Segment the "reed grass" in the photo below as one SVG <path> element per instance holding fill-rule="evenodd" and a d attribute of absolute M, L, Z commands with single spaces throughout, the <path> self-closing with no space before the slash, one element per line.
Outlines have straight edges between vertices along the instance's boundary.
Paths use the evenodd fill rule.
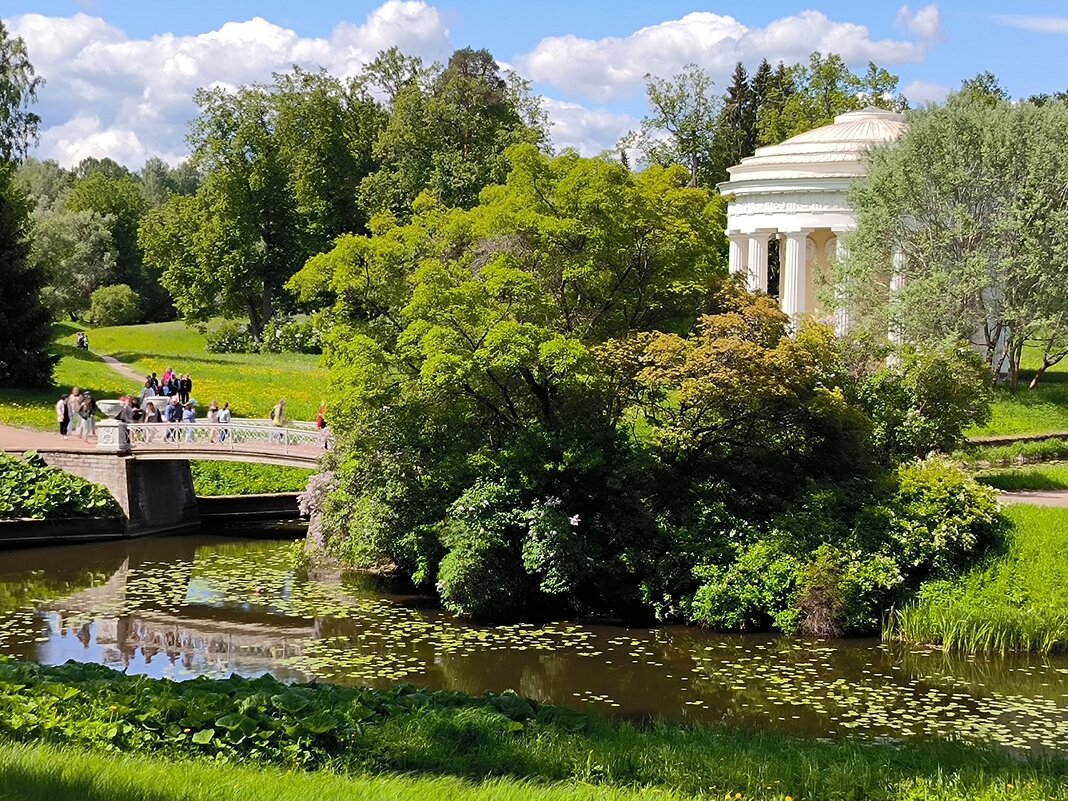
<path fill-rule="evenodd" d="M 947 650 L 971 653 L 1006 653 L 1012 651 L 1027 651 L 1045 654 L 1068 651 L 1068 509 L 1019 505 L 1008 508 L 1005 513 L 1013 523 L 1005 551 L 959 579 L 926 584 L 913 602 L 892 612 L 884 628 L 883 638 L 938 645 Z"/>

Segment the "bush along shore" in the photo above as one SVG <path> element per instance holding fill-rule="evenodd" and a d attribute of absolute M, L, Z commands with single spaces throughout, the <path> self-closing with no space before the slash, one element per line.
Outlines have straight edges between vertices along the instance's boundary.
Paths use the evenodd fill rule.
<path fill-rule="evenodd" d="M 1068 794 L 1068 762 L 1057 759 L 1020 760 L 998 752 L 945 742 L 887 743 L 813 741 L 722 729 L 614 722 L 534 702 L 509 693 L 470 696 L 457 692 L 426 692 L 404 685 L 385 690 L 318 685 L 285 685 L 270 677 L 176 682 L 124 675 L 101 666 L 73 664 L 49 668 L 0 658 L 0 739 L 35 744 L 34 749 L 0 747 L 0 776 L 17 769 L 20 776 L 39 768 L 42 745 L 74 750 L 75 765 L 94 760 L 81 750 L 149 754 L 171 760 L 188 758 L 311 770 L 322 768 L 361 776 L 400 773 L 484 780 L 491 777 L 534 783 L 580 782 L 612 788 L 658 790 L 681 797 L 768 799 L 1048 799 Z M 510 798 L 541 797 L 528 786 L 518 786 Z M 130 773 L 126 757 L 104 768 Z"/>

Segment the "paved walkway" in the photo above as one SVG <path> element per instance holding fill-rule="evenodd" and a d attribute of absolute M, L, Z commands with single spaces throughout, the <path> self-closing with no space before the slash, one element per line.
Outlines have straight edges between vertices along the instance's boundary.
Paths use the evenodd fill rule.
<path fill-rule="evenodd" d="M 8 452 L 24 452 L 30 450 L 65 450 L 92 451 L 96 449 L 96 441 L 93 437 L 87 443 L 74 436 L 63 438 L 55 431 L 40 431 L 9 426 L 0 425 L 0 450 Z"/>
<path fill-rule="evenodd" d="M 1051 490 L 1047 491 L 1024 491 L 1001 493 L 1000 499 L 1003 504 L 1028 504 L 1032 505 L 1068 508 L 1068 490 Z"/>

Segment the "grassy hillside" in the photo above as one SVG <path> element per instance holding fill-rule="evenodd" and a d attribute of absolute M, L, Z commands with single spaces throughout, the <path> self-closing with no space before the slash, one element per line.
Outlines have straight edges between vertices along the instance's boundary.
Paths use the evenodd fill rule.
<path fill-rule="evenodd" d="M 1039 356 L 1032 351 L 1025 351 L 1019 390 L 1014 394 L 1003 388 L 998 388 L 992 411 L 992 419 L 987 425 L 970 429 L 967 434 L 972 437 L 1031 434 L 1062 432 L 1068 431 L 1068 359 L 1061 362 L 1043 376 L 1038 387 L 1034 390 L 1026 389 L 1039 365 Z"/>
<path fill-rule="evenodd" d="M 318 367 L 318 356 L 295 354 L 211 354 L 206 351 L 204 336 L 181 322 L 87 329 L 91 351 L 78 350 L 73 344 L 78 327 L 71 324 L 56 324 L 54 350 L 60 357 L 54 376 L 55 388 L 43 390 L 0 389 L 0 423 L 48 430 L 55 428 L 54 405 L 60 394 L 75 386 L 90 390 L 97 398 L 109 398 L 140 391 L 141 383 L 126 379 L 103 361 L 102 356 L 110 356 L 130 365 L 137 372 L 162 374 L 168 367 L 193 376 L 195 397 L 204 409 L 211 400 L 229 401 L 236 417 L 266 417 L 279 398 L 285 397 L 291 419 L 313 420 L 326 382 L 326 372 Z"/>

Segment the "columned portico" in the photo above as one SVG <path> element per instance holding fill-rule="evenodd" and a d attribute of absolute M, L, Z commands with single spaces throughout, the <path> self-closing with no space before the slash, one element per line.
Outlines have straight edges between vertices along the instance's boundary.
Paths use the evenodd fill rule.
<path fill-rule="evenodd" d="M 801 316 L 809 313 L 834 325 L 840 334 L 848 328 L 848 313 L 835 300 L 844 295 L 833 286 L 829 267 L 844 255 L 840 248 L 840 234 L 855 228 L 855 215 L 846 198 L 851 182 L 865 173 L 867 152 L 873 147 L 894 142 L 905 128 L 903 115 L 872 108 L 837 116 L 833 124 L 807 132 L 777 145 L 764 147 L 729 170 L 730 180 L 719 185 L 720 192 L 729 197 L 727 234 L 730 242 L 730 274 L 744 275 L 750 291 L 768 291 L 768 243 L 773 236 L 779 241 L 779 299 L 781 307 L 795 325 Z"/>

